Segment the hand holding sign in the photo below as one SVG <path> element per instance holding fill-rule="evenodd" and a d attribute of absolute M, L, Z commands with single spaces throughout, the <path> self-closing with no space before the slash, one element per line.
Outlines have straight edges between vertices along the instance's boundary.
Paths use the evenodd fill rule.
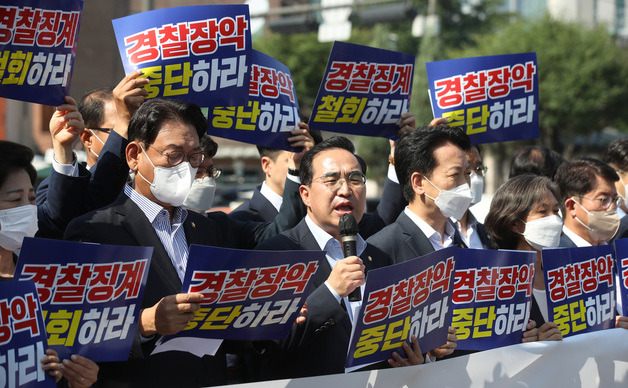
<path fill-rule="evenodd" d="M 49 127 L 52 138 L 55 158 L 60 164 L 68 164 L 72 163 L 73 159 L 72 145 L 74 142 L 84 130 L 84 124 L 82 116 L 78 111 L 77 105 L 74 99 L 66 96 L 65 98 L 66 104 L 61 105 L 56 107 L 55 111 L 49 123 Z"/>
<path fill-rule="evenodd" d="M 97 379 L 99 367 L 96 363 L 89 359 L 76 354 L 71 356 L 71 359 L 65 359 L 61 364 L 61 368 L 63 376 L 68 382 L 69 387 L 76 388 L 89 387 L 95 383 Z"/>
<path fill-rule="evenodd" d="M 291 130 L 291 136 L 287 139 L 290 144 L 290 147 L 297 148 L 301 148 L 302 151 L 293 153 L 290 161 L 289 162 L 289 168 L 297 170 L 299 169 L 301 160 L 306 152 L 314 147 L 314 140 L 310 133 L 308 124 L 302 122 L 298 122 L 299 129 Z"/>
<path fill-rule="evenodd" d="M 416 336 L 412 335 L 411 338 L 412 346 L 412 350 L 407 343 L 403 343 L 402 347 L 408 357 L 403 359 L 397 352 L 393 352 L 392 355 L 393 358 L 388 360 L 389 364 L 393 367 L 398 367 L 414 365 L 420 365 L 424 363 L 424 358 L 422 355 Z"/>
<path fill-rule="evenodd" d="M 187 325 L 194 317 L 194 312 L 200 309 L 200 303 L 203 299 L 203 294 L 197 293 L 181 293 L 174 295 L 170 295 L 161 299 L 158 303 L 151 307 L 143 310 L 141 315 L 139 328 L 140 332 L 143 336 L 150 336 L 155 334 L 170 335 L 175 334 L 184 329 Z"/>
<path fill-rule="evenodd" d="M 457 346 L 457 342 L 456 329 L 453 327 L 449 326 L 448 329 L 447 343 L 439 347 L 429 351 L 428 354 L 431 357 L 441 358 L 449 355 L 453 353 L 453 352 Z"/>
<path fill-rule="evenodd" d="M 113 91 L 114 100 L 116 107 L 116 123 L 114 130 L 124 138 L 128 138 L 128 126 L 133 115 L 148 96 L 148 92 L 141 87 L 149 83 L 148 78 L 137 78 L 142 74 L 142 70 L 136 70 L 122 79 Z"/>

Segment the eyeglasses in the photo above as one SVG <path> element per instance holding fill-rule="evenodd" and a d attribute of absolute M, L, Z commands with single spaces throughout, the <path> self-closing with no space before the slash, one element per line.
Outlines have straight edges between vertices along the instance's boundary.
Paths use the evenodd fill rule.
<path fill-rule="evenodd" d="M 95 127 L 91 127 L 87 129 L 89 129 L 104 132 L 109 133 L 114 129 L 112 128 L 105 128 Z"/>
<path fill-rule="evenodd" d="M 167 157 L 168 163 L 172 166 L 176 166 L 182 162 L 186 157 L 190 164 L 194 168 L 198 168 L 202 164 L 205 159 L 205 154 L 200 151 L 195 152 L 186 156 L 182 151 L 169 151 L 167 152 L 159 149 L 147 143 L 143 143 L 148 146 L 158 151 L 163 155 Z"/>
<path fill-rule="evenodd" d="M 486 173 L 488 169 L 488 167 L 484 165 L 481 165 L 471 170 L 481 176 L 484 176 Z"/>
<path fill-rule="evenodd" d="M 366 181 L 366 177 L 363 173 L 356 171 L 349 173 L 348 176 L 343 178 L 339 173 L 331 172 L 333 173 L 328 173 L 320 177 L 312 179 L 315 181 L 320 181 L 332 191 L 336 191 L 342 187 L 343 182 L 347 182 L 348 186 L 354 189 L 357 189 L 365 186 Z"/>
<path fill-rule="evenodd" d="M 212 168 L 209 170 L 207 170 L 203 172 L 199 171 L 197 171 L 197 178 L 199 179 L 206 176 L 212 177 L 214 179 L 218 179 L 218 177 L 220 177 L 222 173 L 222 169 L 218 168 Z"/>
<path fill-rule="evenodd" d="M 614 197 L 607 196 L 600 198 L 592 198 L 581 195 L 579 195 L 579 197 L 588 199 L 594 201 L 599 201 L 600 204 L 603 209 L 607 209 L 612 205 L 610 204 L 614 204 L 618 207 L 620 207 L 623 202 L 623 199 L 619 196 Z"/>

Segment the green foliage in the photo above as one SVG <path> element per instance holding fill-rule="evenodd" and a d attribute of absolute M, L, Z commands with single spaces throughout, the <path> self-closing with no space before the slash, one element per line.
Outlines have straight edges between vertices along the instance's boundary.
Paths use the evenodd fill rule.
<path fill-rule="evenodd" d="M 603 28 L 591 30 L 578 25 L 563 23 L 547 17 L 540 20 L 514 23 L 508 26 L 498 33 L 483 35 L 475 40 L 475 46 L 448 53 L 453 57 L 465 57 L 526 52 L 537 52 L 539 88 L 540 129 L 542 144 L 570 155 L 573 137 L 577 135 L 588 135 L 599 130 L 608 125 L 615 125 L 625 129 L 628 119 L 628 111 L 624 107 L 628 97 L 628 57 L 613 41 Z"/>

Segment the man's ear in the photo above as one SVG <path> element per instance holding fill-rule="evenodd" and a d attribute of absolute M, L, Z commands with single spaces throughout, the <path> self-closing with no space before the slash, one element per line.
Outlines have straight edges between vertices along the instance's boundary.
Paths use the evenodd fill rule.
<path fill-rule="evenodd" d="M 566 213 L 566 214 L 570 214 L 572 218 L 576 218 L 576 207 L 578 206 L 573 198 L 572 199 L 571 197 L 566 199 L 564 205 Z"/>
<path fill-rule="evenodd" d="M 86 128 L 83 131 L 79 136 L 81 142 L 86 148 L 90 148 L 92 144 L 93 138 L 92 140 L 93 133 L 92 135 L 91 131 Z"/>
<path fill-rule="evenodd" d="M 305 205 L 305 206 L 309 208 L 311 203 L 310 192 L 310 187 L 305 185 L 301 185 L 299 188 L 300 195 L 302 200 Z"/>
<path fill-rule="evenodd" d="M 410 180 L 412 185 L 413 191 L 414 191 L 416 196 L 420 196 L 424 194 L 425 193 L 424 186 L 424 180 L 422 174 L 418 173 L 419 172 L 415 172 L 411 175 Z"/>
<path fill-rule="evenodd" d="M 133 141 L 128 144 L 125 151 L 126 159 L 127 163 L 129 167 L 132 171 L 138 171 L 139 156 L 142 152 L 139 142 Z"/>
<path fill-rule="evenodd" d="M 273 162 L 271 158 L 267 156 L 263 156 L 261 159 L 261 167 L 264 173 L 267 175 L 269 174 L 271 167 L 271 166 Z"/>

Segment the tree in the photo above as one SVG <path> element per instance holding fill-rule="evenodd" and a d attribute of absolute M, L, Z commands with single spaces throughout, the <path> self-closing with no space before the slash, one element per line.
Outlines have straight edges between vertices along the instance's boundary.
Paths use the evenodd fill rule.
<path fill-rule="evenodd" d="M 628 122 L 628 112 L 625 108 L 625 103 L 628 99 L 628 57 L 613 41 L 603 27 L 591 30 L 578 25 L 561 22 L 546 17 L 537 21 L 523 21 L 512 24 L 495 34 L 485 34 L 474 40 L 475 46 L 449 52 L 449 57 L 466 57 L 527 52 L 536 52 L 539 83 L 540 139 L 542 144 L 563 153 L 568 158 L 572 155 L 574 148 L 573 138 L 578 135 L 589 136 L 607 126 L 613 125 L 625 130 Z"/>

